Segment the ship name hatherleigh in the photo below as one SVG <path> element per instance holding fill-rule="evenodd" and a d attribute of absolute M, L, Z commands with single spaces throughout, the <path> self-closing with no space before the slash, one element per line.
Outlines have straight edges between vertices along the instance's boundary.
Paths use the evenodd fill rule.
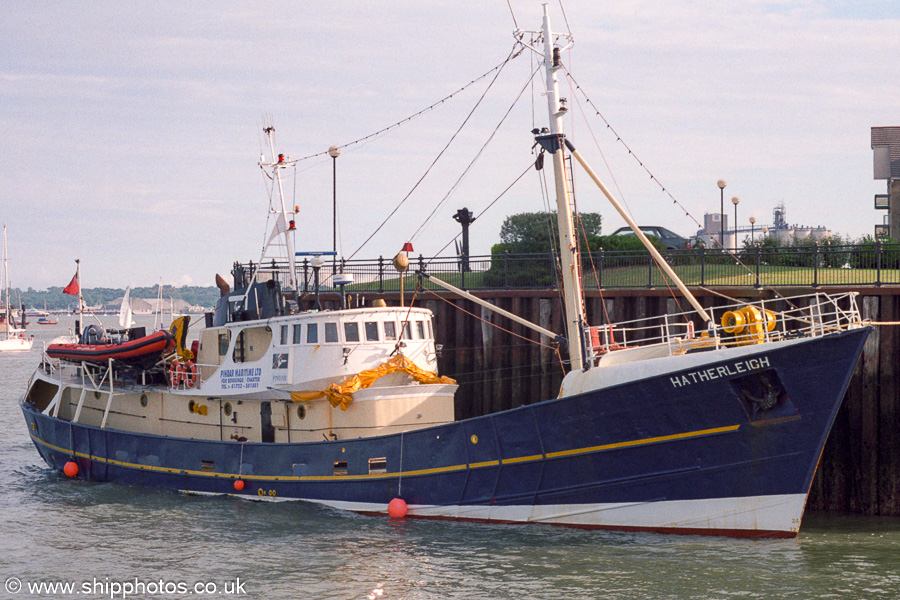
<path fill-rule="evenodd" d="M 680 375 L 669 377 L 673 387 L 679 388 L 693 384 L 705 382 L 715 379 L 756 371 L 770 366 L 769 358 L 763 355 L 762 357 L 750 359 L 716 367 L 690 372 Z"/>

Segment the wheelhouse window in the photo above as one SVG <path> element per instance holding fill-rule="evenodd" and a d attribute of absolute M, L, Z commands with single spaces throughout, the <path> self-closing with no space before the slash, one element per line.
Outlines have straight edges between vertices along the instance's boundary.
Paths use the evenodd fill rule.
<path fill-rule="evenodd" d="M 282 325 L 280 329 L 280 345 L 288 345 L 288 333 L 289 325 Z"/>
<path fill-rule="evenodd" d="M 358 323 L 354 322 L 344 322 L 344 336 L 346 342 L 360 342 L 359 327 Z"/>
<path fill-rule="evenodd" d="M 412 332 L 411 323 L 408 321 L 403 324 L 403 339 L 412 340 Z"/>
<path fill-rule="evenodd" d="M 302 341 L 302 324 L 293 324 L 293 335 L 292 339 L 294 344 L 300 344 Z"/>
<path fill-rule="evenodd" d="M 424 322 L 422 321 L 417 321 L 416 323 L 417 339 L 425 339 L 425 333 Z"/>
<path fill-rule="evenodd" d="M 384 321 L 385 340 L 397 340 L 396 323 L 392 321 Z"/>
<path fill-rule="evenodd" d="M 338 342 L 338 334 L 337 323 L 331 322 L 325 322 L 325 343 L 334 343 Z"/>
<path fill-rule="evenodd" d="M 318 327 L 316 323 L 310 323 L 307 328 L 307 337 L 306 341 L 310 344 L 318 344 Z"/>
<path fill-rule="evenodd" d="M 379 341 L 378 322 L 365 322 L 365 329 L 366 341 Z"/>

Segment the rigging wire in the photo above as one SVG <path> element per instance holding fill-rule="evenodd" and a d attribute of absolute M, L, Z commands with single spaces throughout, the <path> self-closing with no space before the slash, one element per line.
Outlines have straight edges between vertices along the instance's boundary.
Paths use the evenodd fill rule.
<path fill-rule="evenodd" d="M 474 218 L 479 218 L 483 215 L 490 209 L 520 181 L 533 167 L 533 164 L 530 160 L 528 165 L 522 173 L 511 183 Z M 461 232 L 452 237 L 449 242 L 423 264 L 429 265 L 445 250 L 462 235 Z M 363 292 L 372 290 L 376 282 L 371 280 L 364 288 L 358 291 Z"/>
<path fill-rule="evenodd" d="M 473 220 L 480 218 L 483 215 L 521 180 L 533 167 L 533 162 L 529 161 L 529 163 L 525 170 L 476 216 Z M 460 238 L 462 234 L 461 232 L 455 236 L 430 259 L 425 264 L 429 264 L 445 250 L 449 247 L 449 245 Z"/>
<path fill-rule="evenodd" d="M 603 122 L 608 130 L 615 136 L 617 141 L 626 149 L 628 153 L 649 176 L 652 181 L 657 184 L 662 192 L 672 200 L 697 227 L 723 251 L 727 251 L 699 222 L 687 209 L 664 185 L 649 169 L 620 136 L 587 95 L 568 70 L 563 66 L 566 76 L 577 91 L 581 93 L 588 105 L 593 109 L 595 113 Z M 730 253 L 729 257 L 751 274 L 755 272 L 741 260 L 737 253 Z M 775 295 L 791 303 L 775 288 L 769 285 L 764 285 L 767 289 L 771 290 Z M 618 190 L 618 182 L 614 183 Z"/>
<path fill-rule="evenodd" d="M 570 27 L 562 0 L 559 0 L 559 4 L 566 26 L 569 38 L 571 39 L 573 37 L 572 34 L 571 27 Z"/>
<path fill-rule="evenodd" d="M 410 197 L 430 172 L 456 138 L 480 105 L 502 71 L 503 67 L 511 60 L 521 54 L 522 49 L 518 48 L 521 44 L 517 41 L 514 45 L 507 58 L 499 67 L 494 69 L 496 73 L 478 100 L 460 125 L 423 174 L 404 197 L 377 228 L 370 235 L 347 259 L 351 259 L 360 252 L 397 212 Z"/>
<path fill-rule="evenodd" d="M 439 209 L 443 206 L 458 187 L 481 156 L 507 118 L 521 98 L 524 93 L 539 70 L 539 68 L 534 70 L 529 78 L 505 113 L 487 139 L 464 170 L 453 184 L 445 195 L 413 234 L 410 239 L 415 240 L 422 231 L 434 217 Z"/>
<path fill-rule="evenodd" d="M 506 59 L 499 64 L 478 77 L 472 80 L 455 91 L 425 108 L 407 117 L 375 132 L 347 143 L 337 145 L 342 150 L 354 145 L 361 144 L 374 138 L 382 135 L 434 109 L 448 101 L 458 94 L 464 91 L 476 83 L 487 77 L 494 72 L 500 70 L 510 61 L 518 57 L 521 51 L 515 53 L 515 48 L 519 43 L 517 42 L 514 50 Z M 297 158 L 295 162 L 299 162 L 318 157 L 327 156 L 328 150 Z"/>
<path fill-rule="evenodd" d="M 510 0 L 507 0 L 507 4 L 510 11 L 513 22 L 516 29 L 517 30 L 519 29 L 517 21 L 513 10 L 511 5 Z"/>
<path fill-rule="evenodd" d="M 557 349 L 556 345 L 545 344 L 539 340 L 535 340 L 507 329 L 484 318 L 455 304 L 448 299 L 438 294 L 434 290 L 424 289 L 438 299 L 443 301 L 460 311 L 469 315 L 475 319 L 492 326 L 499 330 L 533 344 L 550 349 Z"/>

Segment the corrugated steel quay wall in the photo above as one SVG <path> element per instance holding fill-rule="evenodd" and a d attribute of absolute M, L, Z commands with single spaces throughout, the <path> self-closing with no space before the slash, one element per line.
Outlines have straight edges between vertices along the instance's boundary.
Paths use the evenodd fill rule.
<path fill-rule="evenodd" d="M 900 327 L 879 325 L 870 335 L 823 453 L 811 490 L 808 508 L 814 510 L 832 510 L 874 515 L 900 515 L 900 387 L 897 380 L 897 365 L 900 358 Z M 555 397 L 564 372 L 555 347 L 533 343 L 541 336 L 469 301 L 447 293 L 419 292 L 415 302 L 434 311 L 437 342 L 443 345 L 439 361 L 441 373 L 456 378 L 460 385 L 456 405 L 456 418 L 468 418 Z M 612 290 L 586 293 L 587 322 L 594 324 L 622 321 L 687 310 L 689 306 L 683 298 L 676 302 L 666 290 Z M 559 293 L 551 290 L 476 291 L 478 296 L 560 334 L 564 330 Z M 860 288 L 859 306 L 865 318 L 881 322 L 900 321 L 900 288 L 868 288 Z M 752 300 L 775 297 L 771 290 L 716 290 L 738 300 Z M 704 306 L 719 306 L 733 302 L 702 290 L 697 294 Z M 778 289 L 781 296 L 808 294 L 810 289 Z M 399 304 L 399 293 L 378 294 L 391 305 Z M 406 291 L 407 304 L 414 293 Z M 334 308 L 333 295 L 326 304 Z"/>

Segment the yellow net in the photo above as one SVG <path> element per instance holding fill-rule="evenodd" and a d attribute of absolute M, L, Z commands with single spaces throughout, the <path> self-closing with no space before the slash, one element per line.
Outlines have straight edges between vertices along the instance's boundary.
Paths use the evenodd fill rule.
<path fill-rule="evenodd" d="M 369 388 L 377 379 L 395 372 L 404 372 L 420 383 L 427 384 L 456 384 L 455 380 L 420 368 L 403 355 L 397 355 L 386 362 L 373 369 L 363 371 L 341 382 L 329 385 L 327 389 L 322 391 L 291 392 L 291 398 L 292 402 L 309 401 L 326 397 L 333 406 L 346 411 L 352 399 L 352 394 L 360 389 Z"/>

